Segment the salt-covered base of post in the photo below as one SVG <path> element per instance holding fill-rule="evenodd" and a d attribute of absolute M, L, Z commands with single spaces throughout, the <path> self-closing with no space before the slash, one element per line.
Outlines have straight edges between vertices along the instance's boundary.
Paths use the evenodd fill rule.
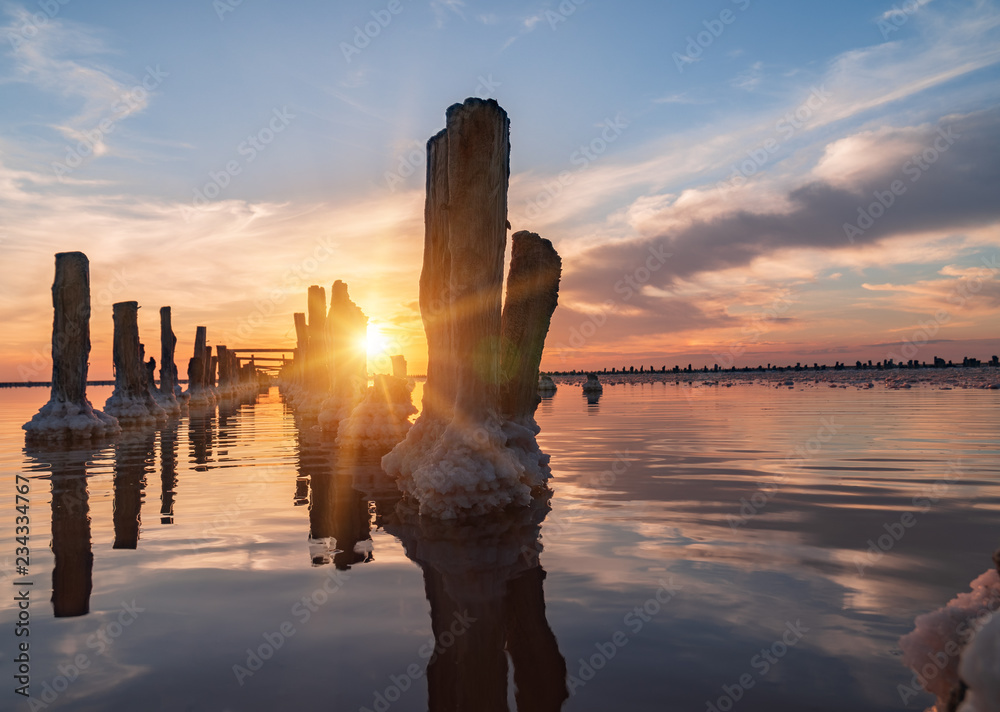
<path fill-rule="evenodd" d="M 26 431 L 26 437 L 30 440 L 91 440 L 119 434 L 121 430 L 120 424 L 114 416 L 94 409 L 89 400 L 82 404 L 50 400 L 26 423 L 21 427 Z"/>
<path fill-rule="evenodd" d="M 963 681 L 975 693 L 958 708 L 959 712 L 980 712 L 997 709 L 980 703 L 991 690 L 996 691 L 996 677 L 991 684 L 986 682 L 981 673 L 1000 667 L 1000 629 L 985 627 L 970 642 L 966 631 L 975 631 L 978 624 L 977 620 L 983 611 L 996 611 L 1000 606 L 1000 576 L 997 569 L 991 569 L 970 582 L 970 591 L 960 593 L 945 606 L 935 611 L 916 617 L 914 630 L 900 639 L 899 645 L 902 651 L 902 662 L 919 674 L 928 661 L 945 660 L 944 668 L 937 668 L 935 677 L 927 677 L 923 685 L 927 691 L 937 696 L 939 710 L 948 709 L 948 701 Z M 984 640 L 978 640 L 985 633 Z"/>
<path fill-rule="evenodd" d="M 215 394 L 211 389 L 203 387 L 196 388 L 193 390 L 189 387 L 185 394 L 189 408 L 205 408 L 217 405 L 218 400 Z"/>
<path fill-rule="evenodd" d="M 540 428 L 533 418 L 527 418 L 520 421 L 507 420 L 502 427 L 503 431 L 507 438 L 507 447 L 518 460 L 524 469 L 522 481 L 533 490 L 546 487 L 551 475 L 551 470 L 549 466 L 550 456 L 540 450 L 535 436 L 540 432 Z"/>
<path fill-rule="evenodd" d="M 336 432 L 341 421 L 348 419 L 355 408 L 359 403 L 360 398 L 343 398 L 335 396 L 329 396 L 322 400 L 307 398 L 296 401 L 296 407 L 302 412 L 315 414 L 322 430 L 329 432 Z"/>
<path fill-rule="evenodd" d="M 409 385 L 405 379 L 380 375 L 375 378 L 375 384 L 367 390 L 364 400 L 353 409 L 348 417 L 339 423 L 337 442 L 339 446 L 386 452 L 405 439 L 411 427 L 410 416 L 418 412 L 412 401 Z"/>
<path fill-rule="evenodd" d="M 164 411 L 167 416 L 173 416 L 180 415 L 182 411 L 181 404 L 173 393 L 164 393 L 150 384 L 150 393 L 155 403 Z"/>
<path fill-rule="evenodd" d="M 400 489 L 418 503 L 420 514 L 445 519 L 453 519 L 480 515 L 514 506 L 524 506 L 532 501 L 532 486 L 526 481 L 524 465 L 516 452 L 507 447 L 507 436 L 499 422 L 486 422 L 473 429 L 464 428 L 452 423 L 443 428 L 438 437 L 431 439 L 436 427 L 425 427 L 416 437 L 412 429 L 406 440 L 408 452 L 399 459 L 392 457 L 395 452 L 388 455 L 390 468 L 396 462 L 402 465 L 397 482 Z"/>
<path fill-rule="evenodd" d="M 115 392 L 107 399 L 104 409 L 105 413 L 118 419 L 122 425 L 131 426 L 137 426 L 154 425 L 158 422 L 166 420 L 168 413 L 147 394 L 135 397 Z"/>
<path fill-rule="evenodd" d="M 541 393 L 553 393 L 557 391 L 557 386 L 550 376 L 544 374 L 540 376 L 537 389 Z"/>

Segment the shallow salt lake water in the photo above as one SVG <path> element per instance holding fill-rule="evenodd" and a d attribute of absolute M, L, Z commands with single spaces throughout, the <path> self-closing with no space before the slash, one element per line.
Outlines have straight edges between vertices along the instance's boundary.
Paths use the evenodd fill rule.
<path fill-rule="evenodd" d="M 17 642 L 30 641 L 30 693 L 49 710 L 556 710 L 914 710 L 932 704 L 929 694 L 902 701 L 897 688 L 913 676 L 899 661 L 898 638 L 912 629 L 914 617 L 942 606 L 986 570 L 1000 541 L 1000 432 L 997 391 L 919 387 L 907 390 L 739 385 L 730 388 L 650 383 L 609 385 L 596 403 L 565 383 L 539 406 L 540 446 L 551 455 L 553 495 L 547 505 L 473 525 L 448 527 L 394 516 L 398 496 L 374 460 L 342 457 L 283 404 L 276 388 L 252 402 L 183 417 L 158 430 L 131 434 L 92 452 L 25 451 L 21 426 L 48 397 L 47 389 L 0 389 L 0 452 L 4 590 L 0 612 L 4 709 L 32 709 L 14 690 L 11 661 Z M 30 478 L 30 637 L 15 638 L 15 566 L 15 475 Z M 102 404 L 112 389 L 94 387 L 90 400 Z M 868 556 L 869 541 L 886 545 Z"/>

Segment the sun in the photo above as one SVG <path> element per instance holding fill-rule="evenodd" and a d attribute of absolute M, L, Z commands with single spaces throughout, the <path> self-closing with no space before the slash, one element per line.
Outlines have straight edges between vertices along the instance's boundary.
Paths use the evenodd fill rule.
<path fill-rule="evenodd" d="M 389 339 L 376 324 L 369 322 L 365 341 L 365 346 L 369 359 L 385 355 L 390 345 Z"/>

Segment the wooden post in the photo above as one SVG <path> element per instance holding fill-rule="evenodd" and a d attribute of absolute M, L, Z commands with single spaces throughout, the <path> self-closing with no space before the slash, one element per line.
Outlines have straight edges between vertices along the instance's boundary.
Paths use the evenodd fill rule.
<path fill-rule="evenodd" d="M 419 287 L 419 304 L 428 344 L 428 362 L 423 397 L 423 411 L 429 417 L 451 420 L 455 397 L 455 380 L 451 365 L 452 351 L 451 322 L 452 312 L 450 278 L 451 274 L 451 259 L 447 211 L 449 202 L 448 179 L 448 139 L 446 128 L 427 141 L 427 158 L 424 255 Z"/>
<path fill-rule="evenodd" d="M 507 282 L 506 297 L 502 318 L 502 351 L 504 375 L 502 410 L 505 418 L 517 422 L 532 417 L 540 399 L 538 392 L 539 367 L 551 317 L 556 307 L 561 270 L 561 259 L 549 241 L 525 230 L 512 236 L 512 258 Z"/>
<path fill-rule="evenodd" d="M 308 371 L 309 388 L 315 393 L 326 393 L 330 387 L 330 367 L 328 362 L 329 354 L 327 342 L 327 332 L 326 328 L 327 316 L 325 290 L 322 286 L 313 285 L 308 288 L 307 308 L 308 312 L 308 324 L 307 329 L 309 348 Z"/>
<path fill-rule="evenodd" d="M 329 313 L 327 319 L 327 326 L 332 388 L 333 394 L 346 401 L 360 398 L 367 386 L 367 356 L 365 347 L 368 319 L 360 308 L 349 296 L 347 284 L 339 280 L 331 286 L 331 299 Z"/>
<path fill-rule="evenodd" d="M 199 388 L 203 387 L 205 383 L 204 373 L 207 369 L 207 365 L 205 362 L 205 350 L 207 346 L 207 327 L 203 326 L 197 326 L 194 346 L 193 351 L 193 356 L 199 359 L 199 363 L 201 368 L 197 375 L 196 381 Z M 189 390 L 193 390 L 192 385 L 189 381 Z"/>
<path fill-rule="evenodd" d="M 294 367 L 295 379 L 301 385 L 305 383 L 307 369 L 306 364 L 308 360 L 308 332 L 306 322 L 306 315 L 303 313 L 293 313 L 293 317 L 296 335 L 297 345 Z"/>
<path fill-rule="evenodd" d="M 165 412 L 154 400 L 147 386 L 147 372 L 142 358 L 137 321 L 138 303 L 134 301 L 114 303 L 113 308 L 114 330 L 113 343 L 113 358 L 115 374 L 115 388 L 105 405 L 105 411 L 119 418 L 135 421 L 153 421 L 166 416 Z"/>
<path fill-rule="evenodd" d="M 229 354 L 226 345 L 219 345 L 216 347 L 218 368 L 218 386 L 223 389 L 227 388 L 230 384 L 229 379 Z"/>
<path fill-rule="evenodd" d="M 55 277 L 52 289 L 52 299 L 54 312 L 51 349 L 53 365 L 50 399 L 29 422 L 22 426 L 28 439 L 85 439 L 98 438 L 120 432 L 120 428 L 115 418 L 93 408 L 86 395 L 86 387 L 90 349 L 90 287 L 88 258 L 81 252 L 66 252 L 55 254 Z"/>
<path fill-rule="evenodd" d="M 175 351 L 177 339 L 172 329 L 171 318 L 171 307 L 165 306 L 160 308 L 160 328 L 161 346 L 160 379 L 159 391 L 161 395 L 161 400 L 165 403 L 176 403 L 175 389 L 176 379 Z"/>
<path fill-rule="evenodd" d="M 462 427 L 475 427 L 497 413 L 500 376 L 500 343 L 504 253 L 506 244 L 507 194 L 509 171 L 509 121 L 505 111 L 493 100 L 471 98 L 447 110 L 448 217 L 450 264 L 450 291 L 453 361 L 451 368 L 455 383 L 455 419 Z"/>

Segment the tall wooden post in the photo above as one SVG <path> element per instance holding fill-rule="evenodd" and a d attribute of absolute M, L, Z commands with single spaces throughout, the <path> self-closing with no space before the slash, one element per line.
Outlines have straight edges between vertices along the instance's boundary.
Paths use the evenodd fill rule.
<path fill-rule="evenodd" d="M 171 307 L 165 306 L 160 308 L 160 332 L 161 348 L 159 396 L 159 402 L 166 408 L 177 404 L 176 393 L 176 366 L 174 362 L 177 338 L 172 329 L 171 318 Z"/>
<path fill-rule="evenodd" d="M 90 439 L 118 433 L 120 428 L 115 418 L 93 408 L 86 395 L 88 364 L 91 345 L 89 324 L 91 311 L 90 296 L 89 261 L 83 252 L 64 252 L 55 255 L 55 277 L 52 289 L 52 299 L 54 312 L 51 348 L 53 365 L 50 399 L 29 422 L 22 426 L 28 439 Z"/>
<path fill-rule="evenodd" d="M 325 290 L 322 286 L 313 285 L 308 288 L 308 299 L 307 303 L 308 317 L 307 333 L 309 346 L 308 353 L 309 388 L 316 394 L 324 394 L 329 390 L 330 384 L 329 372 L 330 368 L 328 361 L 329 356 L 326 325 L 327 314 Z"/>
<path fill-rule="evenodd" d="M 506 113 L 495 101 L 472 98 L 447 110 L 448 219 L 450 263 L 450 296 L 452 323 L 452 368 L 455 384 L 455 417 L 459 425 L 475 426 L 496 413 L 499 395 L 501 310 L 507 217 L 507 193 L 509 173 L 509 121 Z"/>

